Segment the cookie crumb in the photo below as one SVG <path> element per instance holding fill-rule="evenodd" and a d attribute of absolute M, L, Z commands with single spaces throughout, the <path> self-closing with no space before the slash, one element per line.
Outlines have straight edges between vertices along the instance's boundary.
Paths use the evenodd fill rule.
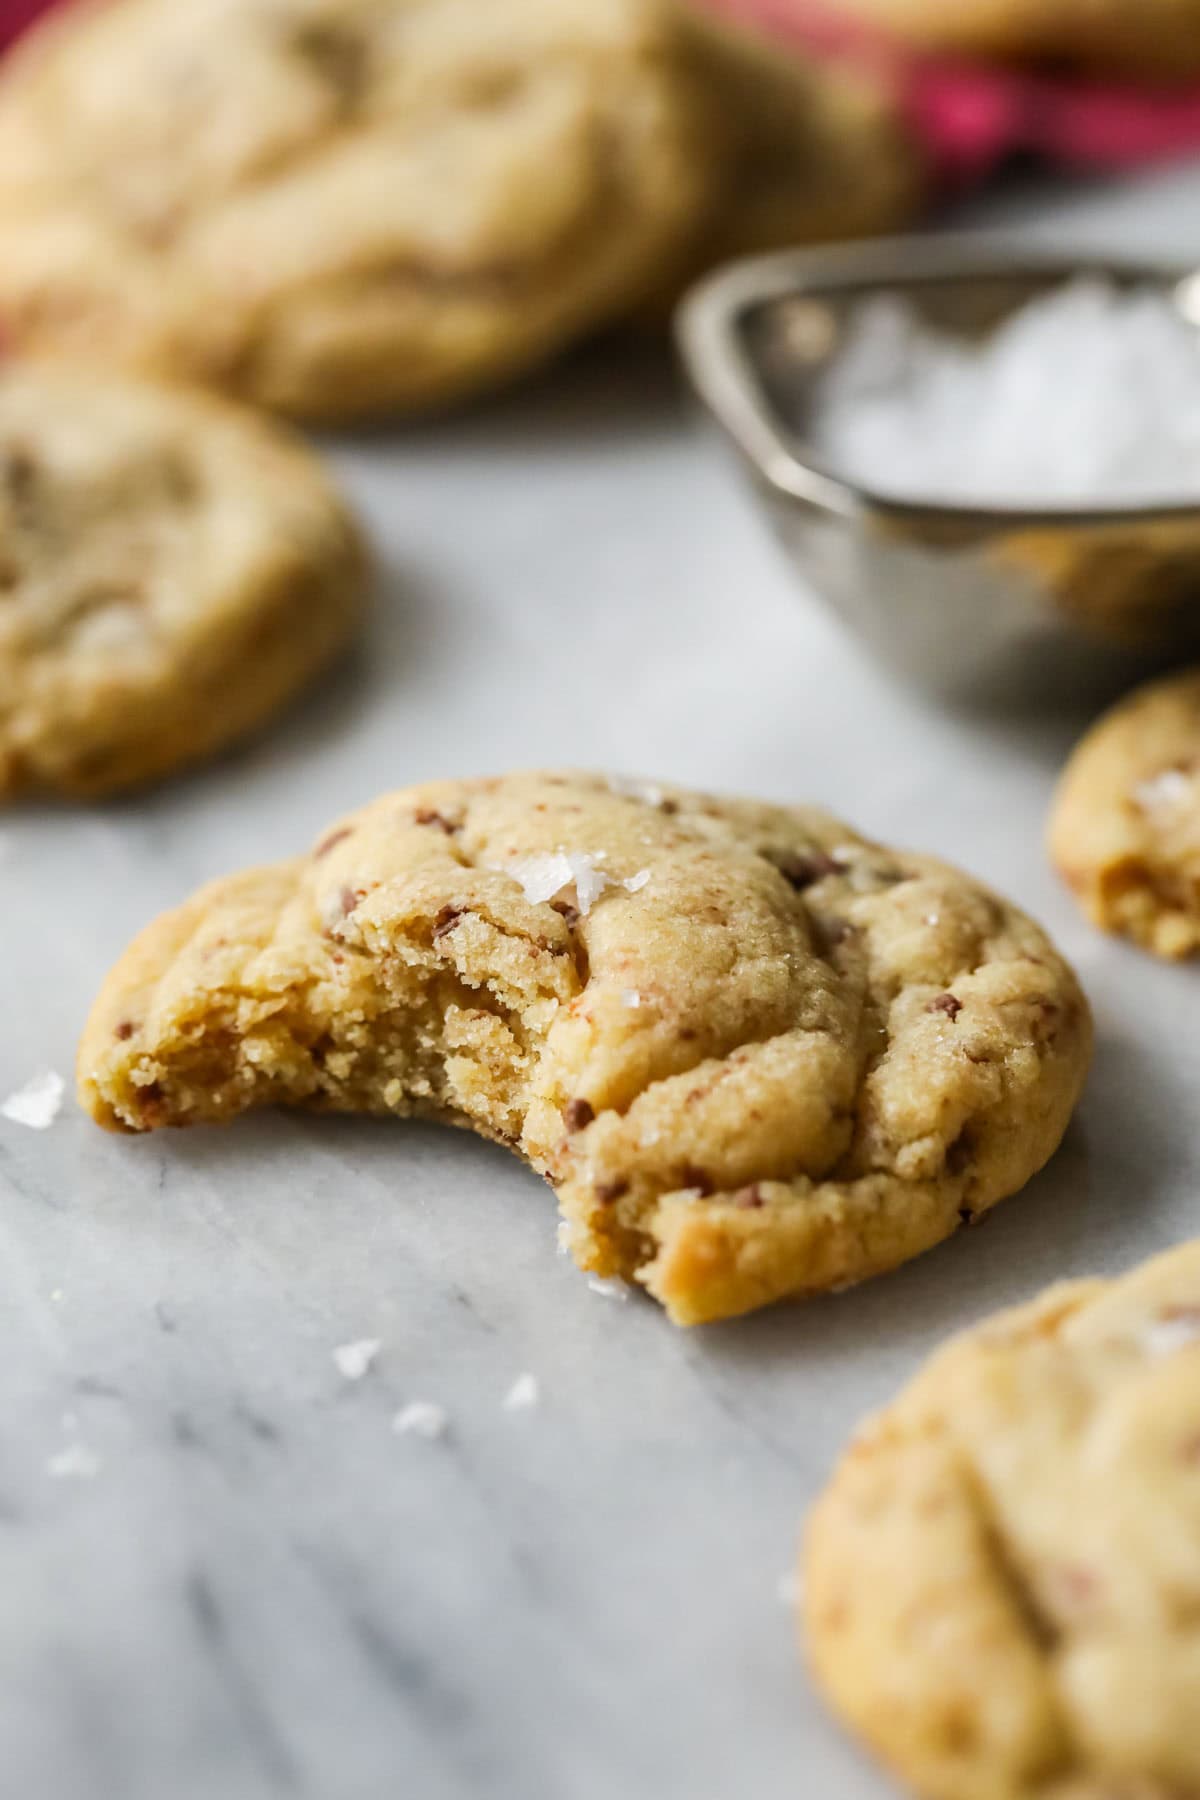
<path fill-rule="evenodd" d="M 47 1129 L 59 1115 L 65 1090 L 63 1078 L 55 1072 L 47 1070 L 35 1075 L 19 1089 L 13 1092 L 0 1106 L 0 1115 L 12 1122 L 37 1130 Z"/>
<path fill-rule="evenodd" d="M 435 1403 L 427 1401 L 413 1401 L 398 1410 L 392 1420 L 392 1430 L 400 1435 L 413 1435 L 432 1440 L 442 1437 L 448 1428 L 448 1416 L 444 1408 Z"/>
<path fill-rule="evenodd" d="M 629 1290 L 625 1283 L 614 1279 L 606 1279 L 594 1276 L 588 1276 L 587 1285 L 590 1290 L 604 1297 L 626 1303 L 629 1297 Z"/>
<path fill-rule="evenodd" d="M 340 1375 L 346 1380 L 352 1382 L 362 1379 L 375 1362 L 382 1348 L 382 1340 L 374 1337 L 349 1342 L 336 1347 L 332 1352 L 332 1359 Z"/>
<path fill-rule="evenodd" d="M 515 1380 L 505 1395 L 502 1404 L 503 1410 L 512 1412 L 534 1409 L 540 1402 L 540 1387 L 536 1377 L 530 1372 L 523 1372 Z"/>

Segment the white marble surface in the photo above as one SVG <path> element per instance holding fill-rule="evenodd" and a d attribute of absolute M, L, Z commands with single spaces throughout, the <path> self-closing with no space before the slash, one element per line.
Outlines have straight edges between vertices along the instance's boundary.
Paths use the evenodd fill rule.
<path fill-rule="evenodd" d="M 1045 868 L 1038 839 L 1053 772 L 1078 720 L 979 721 L 943 715 L 885 683 L 795 590 L 722 452 L 653 359 L 606 354 L 457 422 L 341 447 L 336 459 L 376 531 L 383 572 L 366 652 L 278 730 L 221 766 L 118 807 L 20 811 L 0 836 L 0 1094 L 45 1065 L 65 1071 L 95 983 L 135 928 L 212 873 L 304 846 L 330 816 L 386 787 L 426 776 L 563 760 L 828 803 L 866 829 L 953 857 L 1027 904 L 1078 960 L 1099 1013 L 1099 1061 L 1080 1118 L 1055 1166 L 983 1229 L 858 1293 L 709 1331 L 677 1333 L 650 1304 L 603 1298 L 556 1255 L 552 1196 L 501 1152 L 435 1128 L 268 1117 L 221 1131 L 129 1142 L 104 1138 L 70 1106 L 44 1134 L 0 1120 L 0 1792 L 42 1800 L 391 1800 L 794 1800 L 877 1800 L 889 1790 L 824 1718 L 802 1675 L 780 1589 L 803 1511 L 856 1418 L 891 1391 L 947 1331 L 1062 1274 L 1117 1267 L 1191 1232 L 1199 1215 L 1197 974 L 1163 969 L 1089 934 Z M 1200 249 L 1200 178 L 1179 177 L 1033 210 L 1037 229 L 1145 248 Z M 451 1427 L 439 1441 L 393 1435 L 390 1416 L 414 1398 L 443 1404 Z M 383 1340 L 377 1363 L 359 1383 L 337 1374 L 333 1348 L 364 1336 Z M 541 1381 L 539 1408 L 506 1413 L 503 1394 L 526 1369 Z M 52 1473 L 47 1465 L 73 1444 L 100 1460 L 94 1474 Z"/>

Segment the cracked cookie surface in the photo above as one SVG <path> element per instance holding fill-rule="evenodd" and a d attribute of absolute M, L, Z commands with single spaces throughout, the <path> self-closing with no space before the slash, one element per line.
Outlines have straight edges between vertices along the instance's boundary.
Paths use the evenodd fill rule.
<path fill-rule="evenodd" d="M 263 404 L 308 417 L 339 417 L 441 404 L 515 373 L 630 306 L 675 258 L 704 198 L 703 125 L 681 63 L 672 13 L 657 0 L 141 0 L 81 0 L 34 34 L 0 79 L 0 319 L 18 344 L 103 354 L 226 385 Z"/>
<path fill-rule="evenodd" d="M 931 1800 L 1186 1800 L 1200 1792 L 1200 1737 L 1194 1729 L 1200 1670 L 1200 1242 L 1170 1251 L 1117 1281 L 1080 1281 L 1051 1288 L 1031 1305 L 991 1318 L 942 1350 L 897 1401 L 872 1420 L 849 1450 L 813 1514 L 807 1535 L 803 1604 L 815 1673 L 837 1711 L 914 1791 Z"/>
<path fill-rule="evenodd" d="M 1076 748 L 1063 775 L 1052 811 L 1048 841 L 1053 862 L 1091 919 L 1104 930 L 1125 935 L 1164 958 L 1184 958 L 1200 951 L 1200 670 L 1192 670 L 1140 688 L 1099 721 Z"/>
<path fill-rule="evenodd" d="M 107 979 L 78 1054 L 81 1101 L 101 1124 L 127 1132 L 224 1119 L 265 1104 L 443 1117 L 511 1146 L 555 1186 L 575 1260 L 595 1274 L 639 1280 L 684 1324 L 868 1278 L 931 1246 L 1021 1187 L 1056 1149 L 1081 1086 L 1090 1052 L 1090 1015 L 1073 975 L 1035 924 L 964 876 L 934 861 L 878 848 L 826 815 L 584 775 L 533 774 L 422 786 L 386 796 L 331 829 L 308 857 L 217 881 L 142 933 Z"/>
<path fill-rule="evenodd" d="M 358 619 L 365 564 L 356 529 L 316 460 L 288 435 L 219 400 L 138 380 L 116 379 L 46 364 L 8 364 L 0 368 L 0 800 L 28 790 L 99 795 L 150 779 L 230 743 L 278 710 L 342 646 Z"/>

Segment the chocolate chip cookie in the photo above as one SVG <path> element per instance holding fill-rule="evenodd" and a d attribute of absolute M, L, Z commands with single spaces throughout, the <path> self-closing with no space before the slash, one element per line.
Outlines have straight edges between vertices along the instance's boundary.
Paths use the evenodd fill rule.
<path fill-rule="evenodd" d="M 31 790 L 98 796 L 151 779 L 217 750 L 264 721 L 296 693 L 345 642 L 360 613 L 365 561 L 356 529 L 315 459 L 285 433 L 218 399 L 143 382 L 52 365 L 0 366 L 0 800 Z"/>
<path fill-rule="evenodd" d="M 95 1005 L 78 1055 L 81 1102 L 103 1126 L 130 1132 L 217 1120 L 270 1104 L 444 1118 L 513 1148 L 556 1187 L 569 1246 L 584 1270 L 639 1281 L 683 1325 L 871 1277 L 933 1245 L 1019 1189 L 1056 1149 L 1080 1090 L 1090 1055 L 1090 1013 L 1073 975 L 1035 924 L 968 878 L 930 859 L 881 849 L 824 814 L 583 775 L 531 774 L 424 786 L 391 794 L 336 824 L 306 857 L 217 881 L 143 932 L 117 964 Z"/>
<path fill-rule="evenodd" d="M 1116 1282 L 1081 1281 L 1052 1288 L 1032 1304 L 992 1319 L 952 1343 L 854 1442 L 814 1513 L 807 1535 L 803 1607 L 815 1675 L 836 1710 L 913 1792 L 933 1800 L 1181 1800 L 1200 1791 L 1200 1632 L 1200 1242 L 1169 1252 Z"/>
<path fill-rule="evenodd" d="M 1049 840 L 1052 859 L 1092 920 L 1107 931 L 1123 934 L 1164 958 L 1185 958 L 1200 949 L 1200 671 L 1191 671 L 1142 687 L 1102 718 L 1074 751 L 1062 779 L 1051 816 Z"/>

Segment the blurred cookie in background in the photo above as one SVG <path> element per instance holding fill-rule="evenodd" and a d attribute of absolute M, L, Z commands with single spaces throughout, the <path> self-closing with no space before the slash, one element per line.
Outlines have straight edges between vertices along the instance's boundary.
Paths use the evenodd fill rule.
<path fill-rule="evenodd" d="M 692 66 L 706 102 L 712 170 L 708 210 L 688 254 L 685 274 L 692 277 L 734 256 L 896 231 L 912 223 L 925 199 L 927 170 L 920 144 L 883 82 L 864 68 L 833 60 L 820 61 L 714 17 L 703 4 L 685 9 L 685 33 Z"/>
<path fill-rule="evenodd" d="M 908 170 L 877 98 L 712 31 L 669 0 L 86 0 L 58 11 L 21 43 L 0 74 L 0 327 L 17 346 L 203 380 L 289 415 L 324 420 L 437 408 L 512 378 L 585 335 L 634 311 L 725 251 L 894 224 L 911 197 Z"/>
<path fill-rule="evenodd" d="M 1200 0 L 1077 0 L 972 0 L 956 5 L 943 0 L 820 0 L 823 12 L 853 16 L 931 50 L 1009 61 L 1047 63 L 1167 81 L 1183 80 L 1200 74 Z"/>
<path fill-rule="evenodd" d="M 1105 930 L 1124 935 L 1161 956 L 1180 959 L 1200 952 L 1200 670 L 1191 670 L 1139 688 L 1100 720 L 1076 748 L 1063 775 L 1051 817 L 1049 842 L 1053 861 L 1092 921 Z"/>
<path fill-rule="evenodd" d="M 29 791 L 99 796 L 152 779 L 219 749 L 263 722 L 304 686 L 347 640 L 360 615 L 366 563 L 357 530 L 314 457 L 279 428 L 214 397 L 57 365 L 9 365 L 0 372 L 0 802 Z"/>
<path fill-rule="evenodd" d="M 707 194 L 702 123 L 681 63 L 673 11 L 649 0 L 112 0 L 59 11 L 19 46 L 0 76 L 0 319 L 20 345 L 92 355 L 209 380 L 267 406 L 312 419 L 434 407 L 513 375 L 633 305 L 678 257 Z"/>

